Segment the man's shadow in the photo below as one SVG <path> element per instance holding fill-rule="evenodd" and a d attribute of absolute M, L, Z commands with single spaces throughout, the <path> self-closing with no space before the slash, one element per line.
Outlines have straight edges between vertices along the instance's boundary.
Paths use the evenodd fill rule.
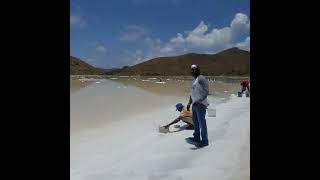
<path fill-rule="evenodd" d="M 181 126 L 178 125 L 179 127 L 178 130 L 168 132 L 170 133 L 174 133 L 184 130 L 193 130 L 191 129 L 185 129 L 190 125 L 186 124 Z M 176 126 L 177 126 L 177 125 L 176 125 Z"/>

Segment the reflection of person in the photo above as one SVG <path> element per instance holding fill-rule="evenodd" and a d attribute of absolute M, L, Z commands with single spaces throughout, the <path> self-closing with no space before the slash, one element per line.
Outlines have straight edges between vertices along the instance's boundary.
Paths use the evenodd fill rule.
<path fill-rule="evenodd" d="M 187 108 L 180 103 L 176 104 L 176 111 L 179 111 L 180 113 L 180 115 L 173 121 L 167 125 L 160 127 L 160 132 L 165 132 L 163 133 L 169 132 L 169 127 L 174 124 L 178 123 L 180 120 L 184 122 L 189 125 L 184 129 L 194 129 L 192 118 L 192 112 L 187 110 Z"/>
<path fill-rule="evenodd" d="M 189 99 L 189 102 L 187 106 L 187 110 L 189 110 L 191 104 L 192 106 L 192 117 L 194 124 L 194 130 L 193 137 L 187 138 L 191 141 L 198 147 L 201 147 L 209 145 L 208 141 L 207 128 L 205 116 L 206 112 L 206 109 L 209 104 L 207 100 L 207 97 L 209 93 L 208 82 L 205 78 L 204 76 L 200 75 L 200 69 L 197 65 L 192 65 L 191 68 L 191 73 L 194 78 L 192 85 L 191 95 Z M 200 132 L 201 134 L 201 139 L 200 136 Z"/>
<path fill-rule="evenodd" d="M 249 81 L 247 80 L 243 80 L 241 83 L 242 89 L 241 93 L 244 93 L 242 92 L 246 91 L 246 88 L 250 94 Z"/>

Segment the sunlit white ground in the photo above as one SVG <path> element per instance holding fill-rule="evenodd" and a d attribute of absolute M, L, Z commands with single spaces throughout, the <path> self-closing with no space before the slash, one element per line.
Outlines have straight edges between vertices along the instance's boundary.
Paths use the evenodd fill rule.
<path fill-rule="evenodd" d="M 209 180 L 250 179 L 250 99 L 244 96 L 240 98 L 230 95 L 230 99 L 223 103 L 210 95 L 209 99 L 212 103 L 212 108 L 216 108 L 216 117 L 207 117 L 209 146 L 196 150 L 193 145 L 186 143 L 185 138 L 192 136 L 192 130 L 180 130 L 172 126 L 169 134 L 162 134 L 158 132 L 158 126 L 167 124 L 179 115 L 174 108 L 175 103 L 180 102 L 185 104 L 188 99 L 179 97 L 165 97 L 135 87 L 127 86 L 114 82 L 104 80 L 99 83 L 95 83 L 76 92 L 71 94 L 71 105 L 70 164 L 70 180 L 123 180 L 128 179 L 133 180 L 156 180 L 160 179 L 177 180 Z M 176 125 L 184 126 L 183 122 Z"/>

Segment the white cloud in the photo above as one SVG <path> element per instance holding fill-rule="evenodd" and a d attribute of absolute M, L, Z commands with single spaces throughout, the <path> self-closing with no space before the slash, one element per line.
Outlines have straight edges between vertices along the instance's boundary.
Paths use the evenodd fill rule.
<path fill-rule="evenodd" d="M 183 44 L 185 41 L 182 34 L 178 33 L 177 36 L 178 37 L 173 37 L 170 41 L 171 43 L 178 44 Z"/>
<path fill-rule="evenodd" d="M 74 15 L 70 15 L 70 26 L 72 27 L 83 28 L 87 26 L 87 22 L 86 21 L 82 16 L 73 14 Z"/>
<path fill-rule="evenodd" d="M 242 13 L 237 13 L 231 23 L 230 26 L 232 30 L 233 36 L 236 36 L 240 34 L 241 33 L 246 32 L 250 32 L 250 21 L 247 15 L 246 15 Z"/>
<path fill-rule="evenodd" d="M 145 57 L 147 57 L 144 59 L 150 59 L 150 58 L 162 56 L 169 55 L 171 51 L 171 48 L 173 51 L 173 47 L 174 46 L 170 47 L 172 45 L 167 43 L 162 42 L 159 38 L 155 39 L 150 38 L 146 38 L 145 41 L 148 47 L 148 50 Z"/>
<path fill-rule="evenodd" d="M 188 46 L 193 47 L 207 48 L 212 47 L 212 48 L 222 46 L 220 45 L 227 44 L 231 39 L 231 31 L 229 27 L 227 27 L 219 29 L 214 29 L 210 32 L 207 33 L 209 27 L 202 22 L 201 22 L 199 26 L 192 31 L 186 38 L 186 43 L 187 41 Z"/>
<path fill-rule="evenodd" d="M 123 41 L 134 41 L 142 38 L 146 36 L 147 34 L 147 30 L 144 28 L 140 26 L 133 24 L 129 25 L 123 25 L 123 30 L 121 30 L 120 35 L 120 40 Z"/>
<path fill-rule="evenodd" d="M 167 42 L 162 41 L 158 38 L 154 39 L 148 37 L 144 39 L 147 46 L 147 50 L 139 55 L 137 55 L 137 52 L 131 53 L 131 59 L 134 64 L 140 63 L 153 58 L 164 56 L 172 56 L 184 54 L 192 52 L 211 54 L 219 52 L 228 48 L 234 47 L 238 47 L 242 49 L 250 51 L 250 21 L 246 14 L 238 13 L 234 16 L 234 19 L 230 22 L 230 26 L 218 28 L 210 28 L 209 24 L 202 21 L 193 30 L 189 31 L 183 31 L 183 33 L 177 33 L 175 37 L 170 38 Z M 246 40 L 240 42 L 236 40 L 244 37 L 247 36 Z"/>
<path fill-rule="evenodd" d="M 162 53 L 165 54 L 170 53 L 174 51 L 174 48 L 169 46 L 167 46 L 160 49 L 161 54 Z"/>
<path fill-rule="evenodd" d="M 110 51 L 110 50 L 105 47 L 102 45 L 97 45 L 96 50 L 97 51 L 101 53 L 106 53 Z"/>
<path fill-rule="evenodd" d="M 244 42 L 237 43 L 236 46 L 237 47 L 244 50 L 250 51 L 250 37 L 247 37 Z"/>
<path fill-rule="evenodd" d="M 210 29 L 209 25 L 202 21 L 200 21 L 199 25 L 195 27 L 192 31 L 184 31 L 185 36 L 181 33 L 178 33 L 167 42 L 162 42 L 157 44 L 154 40 L 148 38 L 148 43 L 150 50 L 150 55 L 153 56 L 175 55 L 184 53 L 188 52 L 192 52 L 196 51 L 201 53 L 216 52 L 229 48 L 236 46 L 240 47 L 244 49 L 250 49 L 250 37 L 243 42 L 234 42 L 244 33 L 250 33 L 250 21 L 247 15 L 241 13 L 237 13 L 234 17 L 229 26 L 220 28 L 214 28 Z"/>
<path fill-rule="evenodd" d="M 140 49 L 138 49 L 134 51 L 125 49 L 125 50 L 122 51 L 122 56 L 123 54 L 122 58 L 124 65 L 128 65 L 131 66 L 145 61 L 145 56 L 144 52 Z"/>

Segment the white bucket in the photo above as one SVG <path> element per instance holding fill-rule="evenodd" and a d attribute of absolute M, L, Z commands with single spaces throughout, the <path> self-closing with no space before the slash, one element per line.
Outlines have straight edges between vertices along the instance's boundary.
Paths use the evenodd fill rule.
<path fill-rule="evenodd" d="M 212 108 L 208 108 L 207 113 L 208 113 L 208 117 L 216 117 L 216 109 Z"/>

